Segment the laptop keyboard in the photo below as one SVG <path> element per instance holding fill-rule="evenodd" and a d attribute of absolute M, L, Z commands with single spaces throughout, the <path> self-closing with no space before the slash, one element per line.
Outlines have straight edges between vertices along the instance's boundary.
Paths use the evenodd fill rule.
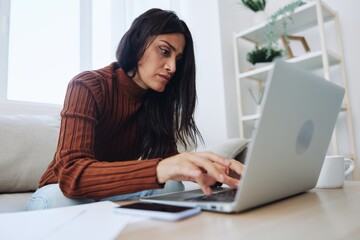
<path fill-rule="evenodd" d="M 236 194 L 237 189 L 230 189 L 226 191 L 222 191 L 217 193 L 213 193 L 212 195 L 208 196 L 205 195 L 197 197 L 187 198 L 186 201 L 205 201 L 226 202 L 230 202 L 234 201 Z"/>

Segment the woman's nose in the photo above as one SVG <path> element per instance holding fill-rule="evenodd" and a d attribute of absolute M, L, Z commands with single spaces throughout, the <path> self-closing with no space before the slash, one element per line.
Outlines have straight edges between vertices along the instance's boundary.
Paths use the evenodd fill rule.
<path fill-rule="evenodd" d="M 166 70 L 170 73 L 175 73 L 176 69 L 176 59 L 168 59 L 170 60 L 166 62 L 166 67 L 165 65 Z"/>

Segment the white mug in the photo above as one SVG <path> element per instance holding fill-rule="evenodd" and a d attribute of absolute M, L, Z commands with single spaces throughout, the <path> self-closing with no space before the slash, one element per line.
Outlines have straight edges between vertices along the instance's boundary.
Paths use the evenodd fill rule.
<path fill-rule="evenodd" d="M 317 188 L 339 188 L 343 187 L 344 184 L 345 176 L 353 172 L 354 168 L 354 162 L 352 159 L 346 158 L 343 156 L 337 155 L 333 155 L 331 156 L 326 156 L 316 185 Z"/>

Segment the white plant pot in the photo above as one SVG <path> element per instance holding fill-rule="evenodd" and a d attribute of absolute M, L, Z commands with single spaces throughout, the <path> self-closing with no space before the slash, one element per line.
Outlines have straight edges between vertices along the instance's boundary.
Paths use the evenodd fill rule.
<path fill-rule="evenodd" d="M 273 62 L 258 62 L 260 63 L 255 63 L 254 68 L 261 68 L 266 66 L 272 63 Z"/>

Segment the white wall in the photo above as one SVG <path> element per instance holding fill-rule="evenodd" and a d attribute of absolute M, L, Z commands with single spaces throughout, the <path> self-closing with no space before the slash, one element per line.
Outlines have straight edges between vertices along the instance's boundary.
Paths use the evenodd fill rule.
<path fill-rule="evenodd" d="M 251 26 L 252 24 L 251 18 L 253 14 L 235 0 L 218 0 L 220 21 L 222 57 L 223 79 L 225 98 L 226 120 L 227 127 L 226 132 L 228 138 L 239 137 L 239 121 L 237 111 L 238 111 L 237 104 L 235 73 L 233 38 L 233 34 Z"/>
<path fill-rule="evenodd" d="M 196 111 L 196 121 L 205 141 L 212 140 L 227 139 L 227 127 L 225 107 L 225 96 L 223 80 L 222 55 L 221 48 L 221 36 L 219 20 L 218 4 L 218 0 L 181 0 L 181 6 L 180 17 L 186 21 L 192 33 L 194 39 L 197 75 L 197 83 L 198 103 Z"/>

